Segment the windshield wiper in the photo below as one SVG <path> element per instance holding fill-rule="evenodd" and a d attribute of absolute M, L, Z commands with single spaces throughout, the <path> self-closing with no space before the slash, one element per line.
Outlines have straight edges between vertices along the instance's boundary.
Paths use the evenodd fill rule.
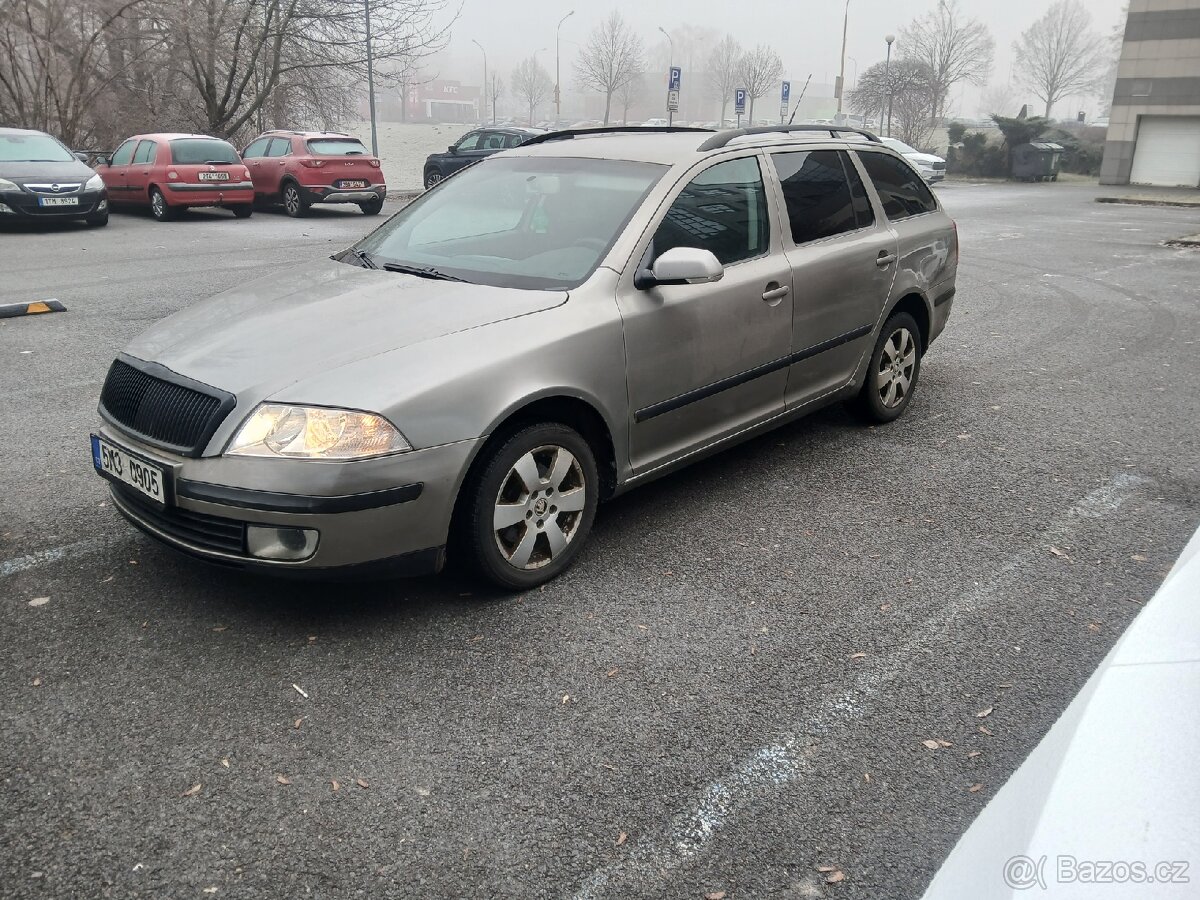
<path fill-rule="evenodd" d="M 372 269 L 378 269 L 378 266 L 365 251 L 352 247 L 349 252 L 361 263 L 363 268 Z"/>
<path fill-rule="evenodd" d="M 463 278 L 443 272 L 435 268 L 392 263 L 384 263 L 383 268 L 387 271 L 408 274 L 431 279 L 458 282 L 467 282 Z"/>

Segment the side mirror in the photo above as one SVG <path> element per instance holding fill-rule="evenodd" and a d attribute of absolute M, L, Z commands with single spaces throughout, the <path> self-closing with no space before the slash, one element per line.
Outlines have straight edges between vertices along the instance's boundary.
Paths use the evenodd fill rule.
<path fill-rule="evenodd" d="M 448 148 L 448 152 L 451 154 L 456 154 L 457 150 L 457 145 L 450 145 Z"/>
<path fill-rule="evenodd" d="M 89 154 L 85 151 L 74 151 L 74 155 L 80 162 L 87 163 L 89 158 Z"/>
<path fill-rule="evenodd" d="M 103 155 L 99 155 L 96 159 L 94 166 L 102 166 L 107 167 L 111 165 L 111 160 L 109 156 Z"/>
<path fill-rule="evenodd" d="M 656 259 L 651 268 L 640 270 L 635 277 L 635 287 L 644 290 L 663 285 L 701 284 L 715 282 L 723 278 L 723 266 L 712 252 L 704 249 L 685 247 L 677 247 L 668 250 Z"/>

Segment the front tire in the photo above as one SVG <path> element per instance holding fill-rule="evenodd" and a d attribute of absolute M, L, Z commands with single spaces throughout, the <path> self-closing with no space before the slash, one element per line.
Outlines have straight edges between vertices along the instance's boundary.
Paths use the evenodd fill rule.
<path fill-rule="evenodd" d="M 369 216 L 374 216 L 379 214 L 382 210 L 384 201 L 378 198 L 374 200 L 363 202 L 358 204 L 364 215 Z"/>
<path fill-rule="evenodd" d="M 87 225 L 91 227 L 102 227 L 107 226 L 109 219 L 109 213 L 105 211 L 103 212 L 87 216 L 84 220 Z"/>
<path fill-rule="evenodd" d="M 287 215 L 294 218 L 306 216 L 309 206 L 308 202 L 304 198 L 298 186 L 293 181 L 284 185 L 282 195 L 283 205 Z"/>
<path fill-rule="evenodd" d="M 153 187 L 150 192 L 150 200 L 151 212 L 155 219 L 161 222 L 167 222 L 176 219 L 176 210 L 167 203 L 165 196 L 159 188 Z"/>
<path fill-rule="evenodd" d="M 892 422 L 903 414 L 910 402 L 917 385 L 922 355 L 921 332 L 912 316 L 904 311 L 892 315 L 883 326 L 872 354 L 862 389 L 852 403 L 857 413 L 867 421 L 880 424 Z"/>
<path fill-rule="evenodd" d="M 481 575 L 501 588 L 524 591 L 553 579 L 573 563 L 590 532 L 599 498 L 599 480 L 594 455 L 587 441 L 575 430 L 557 423 L 542 423 L 522 428 L 491 449 L 474 477 L 464 486 L 466 505 L 462 534 L 465 554 Z"/>
<path fill-rule="evenodd" d="M 435 169 L 431 169 L 425 171 L 424 178 L 424 186 L 427 191 L 437 185 L 443 178 L 442 173 Z"/>

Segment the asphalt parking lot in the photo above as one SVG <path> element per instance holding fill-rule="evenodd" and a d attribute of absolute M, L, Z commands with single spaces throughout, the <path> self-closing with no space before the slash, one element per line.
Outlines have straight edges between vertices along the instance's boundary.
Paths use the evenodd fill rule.
<path fill-rule="evenodd" d="M 117 213 L 108 228 L 0 231 L 0 303 L 59 298 L 68 312 L 0 321 L 0 809 L 0 895 L 19 897 L 393 897 L 702 898 L 917 898 L 962 831 L 1046 731 L 1155 589 L 1199 521 L 1200 251 L 1163 247 L 1163 240 L 1200 231 L 1196 210 L 1099 205 L 1093 186 L 951 184 L 938 191 L 959 224 L 963 250 L 954 316 L 926 359 L 914 404 L 897 424 L 868 430 L 834 407 L 603 506 L 580 563 L 542 590 L 504 599 L 456 576 L 366 585 L 283 583 L 206 567 L 152 543 L 119 520 L 92 470 L 88 442 L 101 381 L 115 352 L 147 324 L 225 288 L 340 249 L 374 224 L 356 211 L 318 210 L 308 219 L 198 211 L 173 224 Z"/>

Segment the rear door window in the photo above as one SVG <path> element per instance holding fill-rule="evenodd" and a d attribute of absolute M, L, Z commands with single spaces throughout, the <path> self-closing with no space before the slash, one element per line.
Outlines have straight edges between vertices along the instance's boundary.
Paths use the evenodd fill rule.
<path fill-rule="evenodd" d="M 921 177 L 906 163 L 888 154 L 879 152 L 859 152 L 859 156 L 878 194 L 888 219 L 894 221 L 934 211 L 938 208 L 936 201 Z"/>
<path fill-rule="evenodd" d="M 860 227 L 855 211 L 851 189 L 841 153 L 834 149 L 772 154 L 772 159 L 781 182 L 793 241 L 798 245 L 852 231 Z"/>
<path fill-rule="evenodd" d="M 128 140 L 115 151 L 111 159 L 111 165 L 116 166 L 127 165 L 131 162 L 137 142 L 132 140 Z"/>
<path fill-rule="evenodd" d="M 155 142 L 147 140 L 142 140 L 138 146 L 132 160 L 132 164 L 145 164 L 153 162 L 155 154 L 156 148 Z"/>
<path fill-rule="evenodd" d="M 769 219 L 761 171 L 756 157 L 743 157 L 714 165 L 694 178 L 675 199 L 655 234 L 653 254 L 655 258 L 675 247 L 709 249 L 724 266 L 766 254 L 769 243 Z"/>

